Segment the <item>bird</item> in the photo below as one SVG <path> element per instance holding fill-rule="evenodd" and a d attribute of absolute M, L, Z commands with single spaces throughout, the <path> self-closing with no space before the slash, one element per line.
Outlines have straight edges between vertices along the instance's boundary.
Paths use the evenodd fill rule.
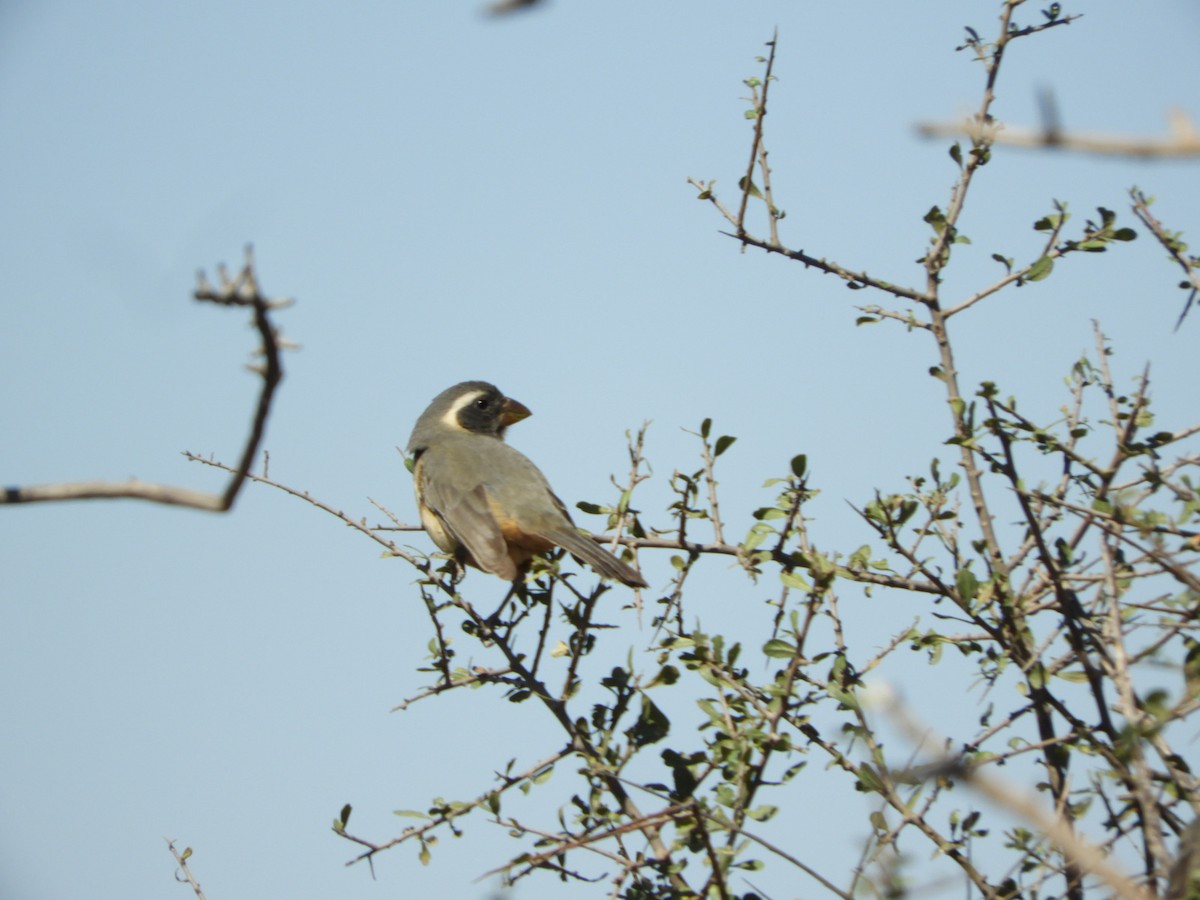
<path fill-rule="evenodd" d="M 466 564 L 513 582 L 527 569 L 532 556 L 560 547 L 589 564 L 600 575 L 640 589 L 649 586 L 640 573 L 602 548 L 575 527 L 566 508 L 535 463 L 504 441 L 507 428 L 533 414 L 524 404 L 506 396 L 490 382 L 476 380 L 459 383 L 438 394 L 416 422 L 406 449 L 411 458 L 416 498 L 422 524 L 438 548 Z"/>

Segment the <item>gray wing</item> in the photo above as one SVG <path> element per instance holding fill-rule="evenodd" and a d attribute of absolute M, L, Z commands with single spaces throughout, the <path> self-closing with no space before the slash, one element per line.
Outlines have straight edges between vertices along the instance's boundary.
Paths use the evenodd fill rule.
<path fill-rule="evenodd" d="M 527 457 L 507 445 L 501 445 L 503 449 L 494 472 L 506 476 L 496 479 L 488 485 L 489 492 L 501 508 L 515 512 L 519 528 L 527 537 L 525 542 L 517 540 L 518 544 L 539 550 L 549 548 L 536 546 L 536 537 L 561 547 L 589 564 L 602 576 L 614 579 L 632 587 L 646 587 L 647 583 L 638 572 L 606 551 L 575 528 L 565 504 L 554 494 L 543 474 Z"/>
<path fill-rule="evenodd" d="M 484 486 L 478 483 L 468 486 L 456 484 L 455 473 L 446 470 L 443 455 L 427 452 L 421 462 L 422 493 L 423 501 L 453 539 L 467 551 L 471 561 L 479 568 L 508 580 L 516 578 L 516 567 L 509 555 L 507 544 L 492 512 Z"/>

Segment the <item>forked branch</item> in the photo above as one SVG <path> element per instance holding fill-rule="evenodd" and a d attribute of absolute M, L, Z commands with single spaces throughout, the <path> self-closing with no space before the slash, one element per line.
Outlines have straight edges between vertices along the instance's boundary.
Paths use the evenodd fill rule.
<path fill-rule="evenodd" d="M 6 487 L 0 494 L 0 504 L 13 504 L 71 500 L 108 499 L 134 499 L 163 504 L 189 507 L 214 512 L 224 512 L 230 509 L 245 480 L 260 445 L 276 389 L 283 376 L 280 353 L 287 346 L 270 319 L 270 312 L 291 305 L 291 299 L 272 300 L 261 295 L 254 269 L 251 249 L 247 246 L 244 266 L 236 276 L 230 277 L 222 266 L 218 268 L 219 283 L 214 287 L 200 271 L 193 297 L 198 301 L 233 307 L 250 308 L 263 345 L 256 352 L 263 357 L 263 362 L 250 368 L 262 377 L 262 385 L 250 430 L 240 461 L 224 491 L 214 494 L 176 486 L 144 482 L 134 479 L 122 482 L 94 481 Z"/>

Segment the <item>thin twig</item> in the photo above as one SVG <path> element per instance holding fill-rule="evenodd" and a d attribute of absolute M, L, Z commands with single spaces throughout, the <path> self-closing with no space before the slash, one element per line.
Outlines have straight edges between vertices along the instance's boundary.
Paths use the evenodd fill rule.
<path fill-rule="evenodd" d="M 187 864 L 188 858 L 193 854 L 190 847 L 186 848 L 181 852 L 177 850 L 173 840 L 167 839 L 168 848 L 175 858 L 179 870 L 176 874 L 176 880 L 188 884 L 193 890 L 198 900 L 206 900 L 200 885 L 191 872 Z"/>
<path fill-rule="evenodd" d="M 744 224 L 746 212 L 753 183 L 754 169 L 759 157 L 759 150 L 762 141 L 763 121 L 767 112 L 767 97 L 775 56 L 777 40 L 777 30 L 769 44 L 770 49 L 760 95 L 755 91 L 755 102 L 756 119 L 751 151 L 744 182 L 741 202 L 736 222 L 738 237 L 746 235 Z"/>
<path fill-rule="evenodd" d="M 1178 234 L 1171 234 L 1149 210 L 1150 199 L 1142 192 L 1135 188 L 1130 191 L 1133 199 L 1133 211 L 1169 254 L 1182 268 L 1191 286 L 1187 300 L 1175 326 L 1177 331 L 1200 292 L 1200 257 L 1186 255 L 1187 248 Z"/>

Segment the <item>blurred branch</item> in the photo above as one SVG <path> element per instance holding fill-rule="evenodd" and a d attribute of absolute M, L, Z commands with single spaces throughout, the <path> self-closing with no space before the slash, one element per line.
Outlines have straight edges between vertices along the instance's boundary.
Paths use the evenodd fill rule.
<path fill-rule="evenodd" d="M 541 4 L 542 0 L 498 0 L 498 2 L 491 3 L 484 8 L 484 12 L 489 15 L 498 17 L 521 11 L 528 10 L 536 6 Z"/>
<path fill-rule="evenodd" d="M 1151 895 L 1112 865 L 1102 849 L 1077 835 L 1071 824 L 1062 814 L 1046 810 L 1041 802 L 1014 783 L 984 774 L 978 765 L 971 765 L 959 758 L 945 759 L 933 768 L 920 767 L 926 777 L 944 775 L 959 778 L 999 807 L 1013 814 L 1045 835 L 1065 856 L 1082 869 L 1100 878 L 1119 900 L 1152 900 Z M 873 699 L 879 708 L 917 747 L 930 746 L 946 747 L 947 742 L 933 733 L 925 724 L 918 721 L 894 691 L 883 682 L 872 687 Z"/>
<path fill-rule="evenodd" d="M 276 389 L 283 376 L 279 352 L 289 346 L 282 340 L 270 319 L 270 311 L 291 305 L 291 299 L 270 300 L 261 295 L 254 269 L 251 249 L 247 246 L 244 267 L 231 279 L 222 265 L 218 268 L 219 284 L 215 288 L 200 271 L 193 299 L 223 306 L 250 308 L 253 312 L 255 326 L 262 340 L 262 346 L 255 352 L 263 357 L 263 363 L 249 368 L 263 378 L 262 387 L 248 437 L 238 467 L 229 470 L 234 474 L 223 493 L 213 494 L 175 486 L 144 482 L 134 479 L 124 482 L 95 481 L 6 487 L 0 495 L 0 504 L 13 504 L 70 500 L 101 499 L 138 499 L 161 504 L 182 506 L 222 513 L 230 509 L 246 478 L 261 441 Z"/>
<path fill-rule="evenodd" d="M 927 138 L 966 137 L 976 144 L 1034 149 L 1063 150 L 1094 155 L 1142 158 L 1188 158 L 1200 156 L 1200 130 L 1185 111 L 1173 109 L 1168 112 L 1168 131 L 1164 137 L 1147 137 L 1116 134 L 1065 131 L 1058 127 L 1056 120 L 1049 120 L 1037 129 L 1011 126 L 989 119 L 970 118 L 959 121 L 918 123 L 916 130 L 919 136 Z"/>
<path fill-rule="evenodd" d="M 1177 857 L 1170 873 L 1169 882 L 1163 900 L 1186 900 L 1192 893 L 1195 884 L 1200 878 L 1200 820 L 1194 820 L 1184 833 L 1181 839 Z"/>

